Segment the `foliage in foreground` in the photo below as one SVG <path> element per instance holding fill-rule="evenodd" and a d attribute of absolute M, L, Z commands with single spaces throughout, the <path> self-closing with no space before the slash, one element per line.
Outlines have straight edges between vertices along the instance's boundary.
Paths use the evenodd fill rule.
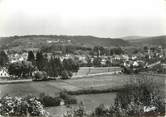
<path fill-rule="evenodd" d="M 0 116 L 23 116 L 21 117 L 26 116 L 35 116 L 46 117 L 48 116 L 48 112 L 45 111 L 42 104 L 40 102 L 37 98 L 32 96 L 22 97 L 15 97 L 5 96 L 1 98 L 0 99 Z"/>
<path fill-rule="evenodd" d="M 43 93 L 41 93 L 39 97 L 40 102 L 46 107 L 59 106 L 61 101 L 62 100 L 58 97 L 53 97 L 46 95 Z"/>
<path fill-rule="evenodd" d="M 58 97 L 55 97 L 51 96 L 44 94 L 46 93 L 41 93 L 39 97 L 40 102 L 46 107 L 58 106 L 62 105 L 61 104 L 62 101 L 64 105 L 75 104 L 77 104 L 77 102 L 76 98 L 75 98 L 72 96 L 68 94 L 64 91 L 60 92 L 60 93 Z"/>
<path fill-rule="evenodd" d="M 35 96 L 18 97 L 5 96 L 0 98 L 0 117 L 3 116 L 20 116 L 24 117 L 31 116 L 36 116 L 45 117 L 49 116 L 48 112 L 45 111 L 44 108 L 45 107 L 60 106 L 61 104 L 62 99 L 64 103 L 62 104 L 66 105 L 73 104 L 77 104 L 77 100 L 72 96 L 69 95 L 65 92 L 61 92 L 58 97 L 54 97 L 47 95 L 43 93 L 40 94 L 39 98 L 33 97 Z"/>
<path fill-rule="evenodd" d="M 64 100 L 64 103 L 68 105 L 69 104 L 77 104 L 77 100 L 72 96 L 67 93 L 67 92 L 64 91 L 60 93 L 60 98 Z"/>
<path fill-rule="evenodd" d="M 141 78 L 133 78 L 130 82 L 130 83 L 125 86 L 124 87 L 123 91 L 117 93 L 117 97 L 115 98 L 115 102 L 113 106 L 107 107 L 103 105 L 98 106 L 95 110 L 94 112 L 88 113 L 82 107 L 77 110 L 75 110 L 71 112 L 67 112 L 64 116 L 65 117 L 143 117 L 141 116 L 148 117 L 156 117 L 160 115 L 165 114 L 165 109 L 164 100 L 161 94 L 160 89 L 156 82 L 152 80 L 152 78 L 144 76 Z"/>

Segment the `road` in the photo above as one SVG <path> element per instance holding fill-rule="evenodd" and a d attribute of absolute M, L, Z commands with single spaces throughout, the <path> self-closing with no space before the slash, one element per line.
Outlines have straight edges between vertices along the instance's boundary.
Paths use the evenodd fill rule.
<path fill-rule="evenodd" d="M 74 79 L 84 78 L 96 76 L 105 75 L 109 75 L 121 73 L 121 71 L 116 71 L 112 72 L 109 72 L 99 73 L 84 75 L 76 75 L 71 78 Z M 23 79 L 21 80 L 0 80 L 0 84 L 10 84 L 23 83 L 32 82 L 32 79 Z"/>

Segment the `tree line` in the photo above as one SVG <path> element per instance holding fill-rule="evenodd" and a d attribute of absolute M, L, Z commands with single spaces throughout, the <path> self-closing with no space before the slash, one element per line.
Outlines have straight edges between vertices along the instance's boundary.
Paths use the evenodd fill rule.
<path fill-rule="evenodd" d="M 8 69 L 9 74 L 18 78 L 23 78 L 32 77 L 34 71 L 39 71 L 46 72 L 48 76 L 53 77 L 59 77 L 63 79 L 66 79 L 71 77 L 73 73 L 78 71 L 79 70 L 79 66 L 74 60 L 70 59 L 63 59 L 61 62 L 60 58 L 57 57 L 52 55 L 50 59 L 49 60 L 46 53 L 45 55 L 42 51 L 38 51 L 36 54 L 36 57 L 33 52 L 34 51 L 29 51 L 28 54 L 27 61 L 22 61 L 11 63 L 9 63 L 9 59 L 7 55 L 4 51 L 1 51 L 0 54 L 0 66 L 3 67 L 7 67 Z"/>
<path fill-rule="evenodd" d="M 47 53 L 49 52 L 53 53 L 54 52 L 60 51 L 63 54 L 72 54 L 77 53 L 76 51 L 88 52 L 88 54 L 92 55 L 103 56 L 101 55 L 111 56 L 115 54 L 117 55 L 125 53 L 123 49 L 119 47 L 112 48 L 108 48 L 100 46 L 88 47 L 84 47 L 72 45 L 60 45 L 56 44 L 58 45 L 43 46 L 41 49 L 42 51 Z"/>

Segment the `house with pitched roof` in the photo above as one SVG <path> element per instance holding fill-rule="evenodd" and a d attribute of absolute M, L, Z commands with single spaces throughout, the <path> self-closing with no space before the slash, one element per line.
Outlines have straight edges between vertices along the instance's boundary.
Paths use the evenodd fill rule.
<path fill-rule="evenodd" d="M 0 78 L 5 78 L 10 77 L 10 76 L 7 69 L 5 67 L 1 67 L 0 70 Z"/>

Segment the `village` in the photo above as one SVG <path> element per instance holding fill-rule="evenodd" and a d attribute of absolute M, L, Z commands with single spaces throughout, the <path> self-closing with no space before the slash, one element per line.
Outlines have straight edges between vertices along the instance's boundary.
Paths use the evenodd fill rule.
<path fill-rule="evenodd" d="M 72 53 L 62 54 L 62 52 L 57 51 L 59 52 L 50 53 L 48 52 L 42 53 L 45 58 L 46 56 L 47 61 L 49 61 L 53 56 L 60 59 L 60 61 L 71 59 L 76 62 L 79 66 L 80 67 L 118 67 L 125 68 L 131 71 L 129 71 L 125 73 L 129 73 L 133 71 L 132 70 L 133 68 L 138 69 L 138 70 L 143 72 L 146 71 L 145 68 L 149 68 L 149 70 L 153 70 L 153 72 L 164 73 L 165 73 L 166 66 L 165 63 L 166 53 L 166 49 L 165 49 L 160 46 L 156 47 L 153 47 L 149 48 L 145 47 L 143 51 L 139 51 L 132 54 L 128 54 L 124 52 L 119 53 L 117 54 L 107 55 L 103 53 L 104 54 L 101 54 L 101 50 L 99 49 L 96 51 L 94 51 L 93 55 L 87 54 L 74 54 Z M 31 60 L 28 60 L 29 55 L 30 57 L 29 52 L 33 53 L 34 58 L 33 62 L 35 60 L 36 53 L 41 50 L 33 50 L 21 52 L 12 52 L 12 53 L 7 50 L 1 51 L 1 53 L 0 58 L 1 56 L 3 65 L 1 65 L 0 74 L 0 78 L 6 77 L 10 77 L 10 75 L 8 72 L 8 65 L 14 63 L 26 61 L 28 61 L 32 62 Z M 162 71 L 160 68 L 151 69 L 156 66 L 159 65 L 162 67 Z M 3 58 L 3 56 L 6 56 L 6 58 Z M 124 70 L 123 69 L 123 72 L 126 72 Z M 3 63 L 3 62 L 7 62 L 5 63 Z"/>
<path fill-rule="evenodd" d="M 0 0 L 0 117 L 166 117 L 166 21 L 166 0 Z"/>
<path fill-rule="evenodd" d="M 9 94 L 9 96 L 3 96 L 0 100 L 4 100 L 4 103 L 9 103 L 8 99 L 9 100 L 15 100 L 12 104 L 19 107 L 17 103 L 21 98 L 21 104 L 25 101 L 30 102 L 27 100 L 34 100 L 29 104 L 33 111 L 29 111 L 30 115 L 40 115 L 48 117 L 51 116 L 60 117 L 58 116 L 64 117 L 64 112 L 67 117 L 81 111 L 83 117 L 89 116 L 88 111 L 92 112 L 94 108 L 96 109 L 101 108 L 101 111 L 106 111 L 104 106 L 108 106 L 112 104 L 116 104 L 115 99 L 117 99 L 120 103 L 124 103 L 119 100 L 118 94 L 121 94 L 121 90 L 127 90 L 124 88 L 130 87 L 131 92 L 126 95 L 133 95 L 132 92 L 137 92 L 134 87 L 138 85 L 146 88 L 145 89 L 141 89 L 139 93 L 143 90 L 147 90 L 146 86 L 153 81 L 161 87 L 157 95 L 161 95 L 162 100 L 164 97 L 160 94 L 164 94 L 165 90 L 164 85 L 164 75 L 166 72 L 166 51 L 162 46 L 150 48 L 146 47 L 142 50 L 135 52 L 132 54 L 128 54 L 122 51 L 123 49 L 112 49 L 115 50 L 121 50 L 120 52 L 114 53 L 110 55 L 103 53 L 99 47 L 95 47 L 97 51 L 96 52 L 94 48 L 92 54 L 87 54 L 87 52 L 80 52 L 85 54 L 79 54 L 67 53 L 65 54 L 59 51 L 51 52 L 42 52 L 40 49 L 36 50 L 31 50 L 20 52 L 13 52 L 6 50 L 1 51 L 0 56 L 1 65 L 0 76 L 0 94 L 3 95 Z M 153 113 L 158 107 L 149 101 L 149 106 L 143 106 L 143 110 L 145 114 Z M 9 110 L 14 108 L 9 106 L 0 106 L 2 115 L 7 114 L 16 114 L 15 112 L 19 110 L 5 111 L 5 108 L 10 108 Z M 118 115 L 120 107 L 116 106 L 110 108 L 116 108 L 118 111 L 106 110 Z M 158 115 L 163 115 L 163 105 L 160 105 L 161 111 Z M 17 114 L 21 115 L 25 113 L 22 111 Z M 125 112 L 130 111 L 127 106 Z M 98 107 L 97 108 L 98 104 L 105 104 L 103 105 Z M 157 103 L 161 103 L 160 100 L 156 100 Z M 3 105 L 3 101 L 0 101 L 0 104 Z M 133 84 L 128 84 L 130 80 Z M 105 116 L 105 112 L 100 116 Z M 39 105 L 34 107 L 33 104 Z M 138 96 L 141 98 L 142 94 Z M 40 114 L 34 113 L 35 111 Z M 14 98 L 12 96 L 18 96 Z M 91 105 L 88 105 L 90 101 Z M 74 108 L 75 112 L 72 112 Z M 72 113 L 68 113 L 69 110 Z"/>

